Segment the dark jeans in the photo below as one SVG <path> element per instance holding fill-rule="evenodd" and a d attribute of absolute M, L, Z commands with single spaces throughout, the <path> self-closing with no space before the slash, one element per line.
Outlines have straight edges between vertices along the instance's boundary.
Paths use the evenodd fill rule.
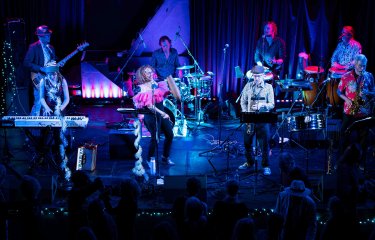
<path fill-rule="evenodd" d="M 262 156 L 262 167 L 266 167 L 269 166 L 269 138 L 270 128 L 269 124 L 265 123 L 258 123 L 256 124 L 252 124 L 253 128 L 250 132 L 250 134 L 248 134 L 247 129 L 248 131 L 248 126 L 246 123 L 244 126 L 244 136 L 245 154 L 247 161 L 248 165 L 253 165 L 254 163 L 253 141 L 253 137 L 257 138 L 255 139 L 259 144 L 261 150 Z M 256 149 L 256 142 L 254 148 Z"/>
<path fill-rule="evenodd" d="M 158 124 L 156 124 L 155 115 L 153 114 L 146 114 L 144 120 L 145 125 L 148 130 L 151 134 L 151 137 L 149 146 L 147 158 L 148 162 L 151 157 L 155 157 L 155 152 L 156 148 L 158 145 L 156 135 L 158 129 L 159 140 L 160 138 L 161 133 L 164 133 L 165 138 L 164 142 L 163 151 L 163 157 L 168 158 L 170 155 L 170 151 L 174 135 L 173 132 L 173 127 L 171 122 L 167 119 L 162 118 L 158 113 L 156 118 Z M 155 127 L 158 126 L 158 128 Z"/>
<path fill-rule="evenodd" d="M 352 143 L 356 143 L 360 144 L 362 151 L 362 159 L 361 157 L 360 163 L 364 164 L 365 163 L 367 148 L 367 139 L 369 128 L 367 127 L 361 127 L 357 128 L 349 133 L 350 132 L 346 132 L 346 131 L 351 124 L 356 121 L 364 118 L 366 117 L 359 118 L 355 118 L 351 115 L 343 114 L 343 118 L 340 131 L 341 136 L 340 140 L 339 151 L 340 156 L 341 156 L 347 147 Z M 356 136 L 352 139 L 352 134 Z"/>

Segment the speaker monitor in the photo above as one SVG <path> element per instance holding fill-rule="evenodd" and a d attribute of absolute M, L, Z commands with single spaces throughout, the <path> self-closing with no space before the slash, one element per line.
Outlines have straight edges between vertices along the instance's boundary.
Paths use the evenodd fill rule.
<path fill-rule="evenodd" d="M 39 198 L 42 203 L 49 203 L 49 204 L 54 202 L 57 190 L 57 175 L 39 175 L 34 177 L 39 181 L 41 186 L 41 190 L 39 194 Z M 8 174 L 1 188 L 1 192 L 8 201 L 13 201 L 15 202 L 24 200 L 24 196 L 20 190 L 22 179 L 18 176 Z"/>
<path fill-rule="evenodd" d="M 165 200 L 166 202 L 173 203 L 176 198 L 180 196 L 186 195 L 186 182 L 188 178 L 194 177 L 200 180 L 201 184 L 201 189 L 199 193 L 198 194 L 199 199 L 200 199 L 205 202 L 207 202 L 207 176 L 205 175 L 198 175 L 186 176 L 176 175 L 172 176 L 172 175 L 168 176 L 168 175 L 164 177 Z"/>
<path fill-rule="evenodd" d="M 126 130 L 122 131 L 116 130 L 111 130 L 109 133 L 109 151 L 110 159 L 113 160 L 135 160 L 135 156 L 134 155 L 137 151 L 137 150 L 134 145 L 134 142 L 136 138 L 134 134 L 134 130 Z"/>

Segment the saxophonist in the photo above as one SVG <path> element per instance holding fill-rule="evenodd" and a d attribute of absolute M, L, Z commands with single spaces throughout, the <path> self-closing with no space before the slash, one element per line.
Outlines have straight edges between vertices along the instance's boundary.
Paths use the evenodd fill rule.
<path fill-rule="evenodd" d="M 372 73 L 366 71 L 367 60 L 366 56 L 362 54 L 357 54 L 354 59 L 354 69 L 343 75 L 337 89 L 338 96 L 344 100 L 343 118 L 340 132 L 341 134 L 339 152 L 340 156 L 348 145 L 353 141 L 360 144 L 362 151 L 361 164 L 365 164 L 367 146 L 368 128 L 364 127 L 359 128 L 350 132 L 348 128 L 354 122 L 365 118 L 371 116 L 371 104 L 374 100 L 373 98 L 374 84 L 374 78 Z M 355 138 L 351 138 L 352 134 L 356 134 Z"/>

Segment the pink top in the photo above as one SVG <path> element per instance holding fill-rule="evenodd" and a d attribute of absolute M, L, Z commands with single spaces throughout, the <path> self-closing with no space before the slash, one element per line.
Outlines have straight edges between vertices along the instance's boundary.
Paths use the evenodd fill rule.
<path fill-rule="evenodd" d="M 144 84 L 142 84 L 138 86 L 142 87 L 141 88 L 141 92 L 140 92 L 133 97 L 133 101 L 136 108 L 142 108 L 148 106 L 152 106 L 153 104 L 152 90 L 151 86 Z M 162 82 L 155 83 L 159 86 L 154 90 L 155 103 L 159 103 L 163 101 L 166 95 L 169 94 L 169 90 L 168 86 L 166 82 L 162 81 Z"/>

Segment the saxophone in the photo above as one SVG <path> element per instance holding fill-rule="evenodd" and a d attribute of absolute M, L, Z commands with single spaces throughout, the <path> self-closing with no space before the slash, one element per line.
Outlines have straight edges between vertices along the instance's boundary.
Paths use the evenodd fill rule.
<path fill-rule="evenodd" d="M 356 94 L 354 100 L 352 101 L 352 105 L 350 107 L 350 115 L 354 115 L 358 113 L 360 110 L 360 109 L 364 104 L 364 102 L 361 96 L 361 88 L 359 84 L 357 84 L 356 90 Z"/>

